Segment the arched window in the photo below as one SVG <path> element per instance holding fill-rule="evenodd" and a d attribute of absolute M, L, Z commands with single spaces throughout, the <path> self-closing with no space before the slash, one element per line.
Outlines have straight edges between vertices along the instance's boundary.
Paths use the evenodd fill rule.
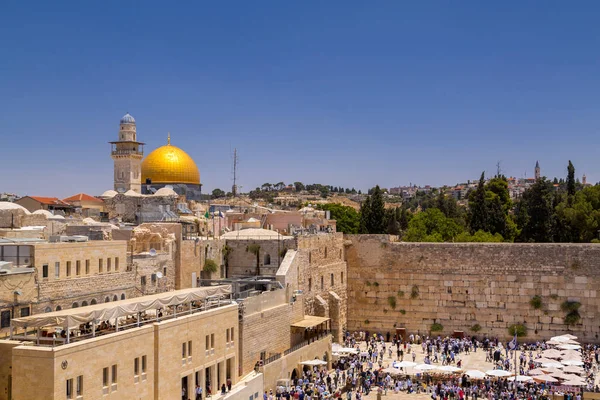
<path fill-rule="evenodd" d="M 72 305 L 72 308 L 78 308 L 79 306 L 80 305 L 76 302 L 75 301 Z"/>
<path fill-rule="evenodd" d="M 47 313 L 52 312 L 52 308 L 50 307 L 46 307 L 45 309 L 45 313 Z"/>
<path fill-rule="evenodd" d="M 98 304 L 97 303 L 96 299 L 92 299 L 90 303 L 92 305 Z"/>
<path fill-rule="evenodd" d="M 113 296 L 113 301 L 118 301 L 118 296 L 116 295 Z"/>
<path fill-rule="evenodd" d="M 108 297 L 109 296 L 105 297 L 105 303 L 106 303 L 110 302 L 110 298 Z"/>
<path fill-rule="evenodd" d="M 121 294 L 121 300 L 125 300 L 126 298 L 125 294 L 123 294 L 125 293 Z"/>
<path fill-rule="evenodd" d="M 88 302 L 87 301 L 83 301 L 81 305 L 83 307 L 88 306 Z"/>
<path fill-rule="evenodd" d="M 57 306 L 56 309 L 56 311 L 61 311 L 62 309 L 62 307 L 61 306 Z"/>
<path fill-rule="evenodd" d="M 271 258 L 269 254 L 265 254 L 264 257 L 264 265 L 270 265 L 271 263 Z"/>

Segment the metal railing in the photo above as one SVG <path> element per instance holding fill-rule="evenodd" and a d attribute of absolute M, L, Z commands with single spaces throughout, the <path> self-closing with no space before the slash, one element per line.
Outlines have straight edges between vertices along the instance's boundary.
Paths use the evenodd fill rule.
<path fill-rule="evenodd" d="M 309 345 L 314 342 L 324 338 L 330 335 L 330 331 L 324 331 L 320 333 L 311 338 L 300 343 L 284 351 L 284 355 L 288 356 L 287 355 L 299 349 Z"/>

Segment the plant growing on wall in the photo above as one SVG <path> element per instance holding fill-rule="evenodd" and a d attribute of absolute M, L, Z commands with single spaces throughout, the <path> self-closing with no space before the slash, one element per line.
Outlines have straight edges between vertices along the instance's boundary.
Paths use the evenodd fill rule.
<path fill-rule="evenodd" d="M 404 297 L 404 293 L 405 295 L 404 291 L 400 290 L 398 290 L 397 295 L 399 297 Z"/>
<path fill-rule="evenodd" d="M 508 332 L 510 336 L 512 336 L 517 335 L 517 337 L 523 337 L 527 335 L 527 327 L 521 323 L 517 323 L 510 326 L 509 325 Z"/>
<path fill-rule="evenodd" d="M 255 255 L 256 257 L 256 275 L 260 276 L 260 249 L 261 249 L 260 245 L 256 244 L 251 244 L 247 246 L 247 251 Z"/>
<path fill-rule="evenodd" d="M 365 282 L 366 286 L 371 286 L 371 282 L 369 281 L 367 281 Z"/>
<path fill-rule="evenodd" d="M 364 322 L 366 325 L 370 324 L 370 322 L 367 318 Z"/>
<path fill-rule="evenodd" d="M 203 271 L 207 273 L 214 273 L 218 271 L 218 267 L 217 263 L 213 260 L 211 259 L 207 259 L 204 264 Z"/>
<path fill-rule="evenodd" d="M 395 296 L 389 296 L 388 299 L 388 303 L 392 309 L 395 309 L 397 304 L 396 305 L 396 300 Z"/>
<path fill-rule="evenodd" d="M 410 294 L 411 299 L 415 299 L 419 297 L 419 290 L 418 286 L 414 285 L 413 285 L 411 289 L 411 296 Z"/>
<path fill-rule="evenodd" d="M 530 303 L 531 307 L 537 310 L 542 308 L 542 300 L 541 296 L 537 295 L 536 295 L 532 297 L 529 303 Z"/>
<path fill-rule="evenodd" d="M 224 245 L 222 249 L 223 262 L 227 271 L 229 264 L 229 257 L 232 253 L 233 252 L 233 248 L 227 245 Z"/>
<path fill-rule="evenodd" d="M 373 286 L 378 287 L 379 287 L 379 283 L 377 282 L 373 282 Z"/>
<path fill-rule="evenodd" d="M 433 323 L 430 327 L 430 332 L 439 332 L 443 331 L 443 325 L 439 323 L 435 322 L 437 323 Z"/>
<path fill-rule="evenodd" d="M 559 294 L 553 293 L 555 294 L 551 294 L 550 297 L 552 300 L 557 300 L 559 296 L 557 295 Z"/>
<path fill-rule="evenodd" d="M 566 314 L 563 320 L 565 324 L 570 326 L 575 325 L 582 319 L 578 311 L 581 306 L 581 303 L 577 301 L 564 301 L 561 305 L 561 310 L 565 312 Z"/>
<path fill-rule="evenodd" d="M 399 312 L 403 315 L 405 315 L 406 314 L 406 310 L 402 309 L 400 309 Z"/>
<path fill-rule="evenodd" d="M 470 331 L 477 332 L 481 331 L 482 328 L 481 325 L 477 324 L 474 324 L 470 329 L 472 330 Z"/>

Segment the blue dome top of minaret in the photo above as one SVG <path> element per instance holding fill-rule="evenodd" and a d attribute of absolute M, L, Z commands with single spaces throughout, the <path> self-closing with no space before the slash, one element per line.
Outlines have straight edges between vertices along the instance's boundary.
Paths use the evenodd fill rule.
<path fill-rule="evenodd" d="M 120 123 L 123 124 L 135 124 L 135 120 L 133 116 L 128 113 L 127 113 L 121 118 Z"/>

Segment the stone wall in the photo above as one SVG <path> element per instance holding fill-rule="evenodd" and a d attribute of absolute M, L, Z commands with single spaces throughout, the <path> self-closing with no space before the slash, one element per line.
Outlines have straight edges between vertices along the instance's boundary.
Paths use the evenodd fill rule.
<path fill-rule="evenodd" d="M 222 252 L 226 241 L 219 239 L 183 240 L 181 244 L 181 254 L 180 267 L 177 272 L 176 285 L 178 289 L 196 287 L 197 281 L 193 282 L 194 273 L 196 278 L 213 279 L 225 278 L 225 269 Z M 203 272 L 204 265 L 207 259 L 215 261 L 219 268 L 218 272 L 211 273 Z"/>
<path fill-rule="evenodd" d="M 375 235 L 350 235 L 346 255 L 348 266 L 348 330 L 392 331 L 396 327 L 404 327 L 410 332 L 427 333 L 434 321 L 443 325 L 443 334 L 450 334 L 457 330 L 472 334 L 471 326 L 481 325 L 480 333 L 508 338 L 508 327 L 513 324 L 524 324 L 528 329 L 527 340 L 536 340 L 567 332 L 569 327 L 562 322 L 565 314 L 560 305 L 567 300 L 581 302 L 581 321 L 569 330 L 585 341 L 597 341 L 600 327 L 596 320 L 600 305 L 598 286 L 600 282 L 600 246 L 592 244 L 506 244 L 484 243 L 391 243 L 387 237 Z M 541 296 L 542 307 L 536 310 L 530 303 L 533 296 Z"/>
<path fill-rule="evenodd" d="M 302 319 L 304 315 L 301 300 L 291 304 L 286 303 L 284 291 L 276 291 L 272 292 L 266 292 L 258 296 L 249 298 L 244 301 L 244 306 L 247 306 L 248 311 L 240 322 L 240 336 L 241 340 L 239 352 L 240 356 L 240 375 L 245 375 L 253 370 L 256 362 L 260 359 L 261 352 L 266 352 L 266 359 L 273 354 L 283 352 L 292 346 L 291 324 Z M 255 303 L 269 304 L 267 308 Z"/>
<path fill-rule="evenodd" d="M 342 233 L 297 236 L 297 252 L 291 265 L 288 269 L 289 273 L 297 275 L 298 289 L 304 292 L 305 314 L 327 317 L 331 318 L 334 341 L 339 341 L 346 325 L 347 296 L 346 291 L 347 267 L 344 258 L 344 239 Z M 331 310 L 332 306 L 336 310 Z"/>
<path fill-rule="evenodd" d="M 228 266 L 227 277 L 245 277 L 257 275 L 257 255 L 247 250 L 248 246 L 255 245 L 260 246 L 259 257 L 259 265 L 260 275 L 275 276 L 277 270 L 284 257 L 285 249 L 294 248 L 295 244 L 294 239 L 271 240 L 259 239 L 255 240 L 229 239 L 226 242 L 231 251 L 228 257 Z"/>

